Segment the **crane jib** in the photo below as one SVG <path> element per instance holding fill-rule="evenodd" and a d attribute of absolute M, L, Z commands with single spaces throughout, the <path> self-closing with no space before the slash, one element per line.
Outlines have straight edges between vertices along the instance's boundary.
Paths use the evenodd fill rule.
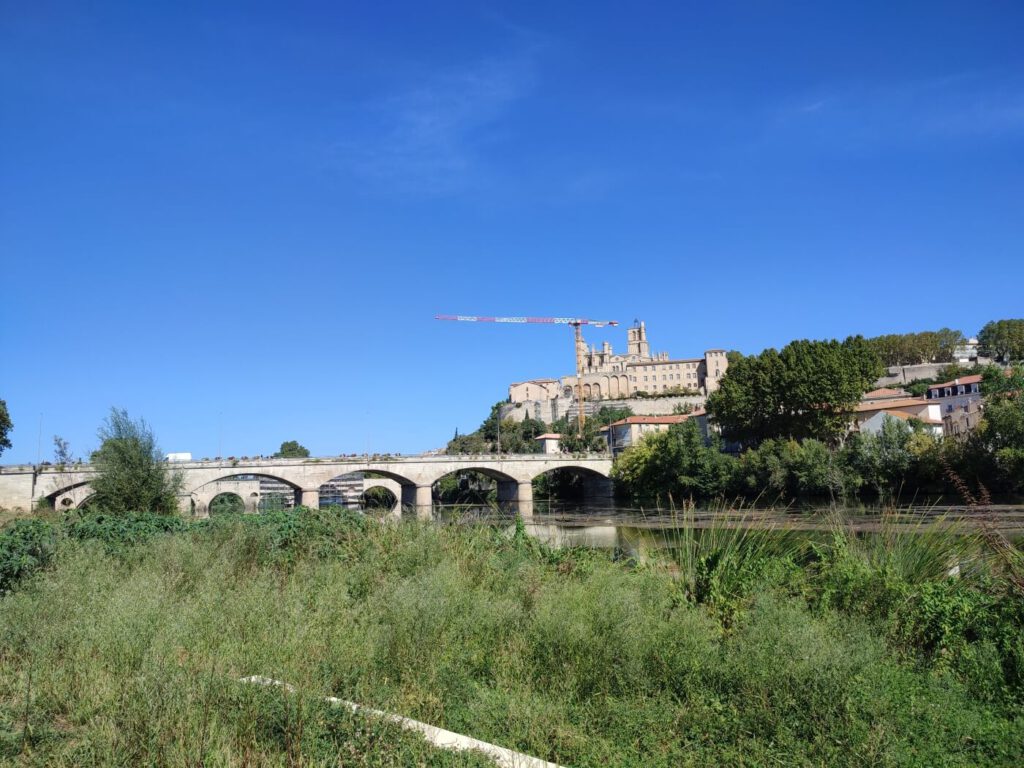
<path fill-rule="evenodd" d="M 437 320 L 472 322 L 486 322 L 516 324 L 530 323 L 535 324 L 565 324 L 574 326 L 589 325 L 596 327 L 613 326 L 619 325 L 617 321 L 595 321 L 581 318 L 563 317 L 505 317 L 483 316 L 447 315 L 434 315 Z"/>

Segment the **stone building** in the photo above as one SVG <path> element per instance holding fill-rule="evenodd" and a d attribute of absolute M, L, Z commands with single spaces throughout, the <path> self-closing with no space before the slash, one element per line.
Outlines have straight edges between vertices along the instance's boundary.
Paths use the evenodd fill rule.
<path fill-rule="evenodd" d="M 982 380 L 982 375 L 970 375 L 949 381 L 931 385 L 927 391 L 926 398 L 931 402 L 939 404 L 943 414 L 950 413 L 981 400 L 982 396 L 980 388 Z"/>
<path fill-rule="evenodd" d="M 688 393 L 706 395 L 716 390 L 728 366 L 725 350 L 707 350 L 701 358 L 673 359 L 665 352 L 651 354 L 644 322 L 639 322 L 627 330 L 627 349 L 625 354 L 616 354 L 607 340 L 600 348 L 583 346 L 578 351 L 583 361 L 583 394 L 586 401 L 629 398 L 641 393 L 653 395 L 684 394 Z M 509 400 L 512 404 L 576 397 L 577 376 L 573 374 L 559 379 L 538 379 L 512 384 L 509 388 Z"/>

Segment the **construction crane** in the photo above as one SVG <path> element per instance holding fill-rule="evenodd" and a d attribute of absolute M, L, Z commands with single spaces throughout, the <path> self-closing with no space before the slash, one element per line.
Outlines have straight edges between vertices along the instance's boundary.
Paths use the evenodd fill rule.
<path fill-rule="evenodd" d="M 587 325 L 595 327 L 618 326 L 618 322 L 613 320 L 605 321 L 596 321 L 582 318 L 562 317 L 504 317 L 453 315 L 435 315 L 436 320 L 468 322 L 486 322 L 516 324 L 547 324 L 572 326 L 575 330 L 575 353 L 577 377 L 578 427 L 578 436 L 582 439 L 585 419 L 584 410 L 583 365 L 586 348 L 582 334 L 582 326 Z"/>

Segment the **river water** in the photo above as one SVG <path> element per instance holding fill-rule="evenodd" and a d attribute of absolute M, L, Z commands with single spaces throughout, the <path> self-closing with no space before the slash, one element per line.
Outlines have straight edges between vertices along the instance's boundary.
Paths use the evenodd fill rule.
<path fill-rule="evenodd" d="M 759 529 L 784 532 L 805 532 L 810 539 L 840 528 L 860 534 L 905 532 L 922 533 L 944 528 L 968 532 L 987 527 L 998 531 L 1012 540 L 1024 541 L 1024 505 L 994 505 L 983 508 L 935 505 L 909 506 L 887 509 L 867 507 L 748 508 L 691 508 L 680 510 L 630 508 L 611 505 L 552 505 L 535 501 L 531 514 L 524 517 L 527 533 L 555 547 L 584 546 L 621 551 L 631 554 L 654 548 L 671 548 L 678 542 L 681 533 L 688 530 Z M 504 508 L 462 505 L 435 505 L 434 521 L 452 524 L 484 524 L 508 528 L 515 524 L 515 505 Z"/>

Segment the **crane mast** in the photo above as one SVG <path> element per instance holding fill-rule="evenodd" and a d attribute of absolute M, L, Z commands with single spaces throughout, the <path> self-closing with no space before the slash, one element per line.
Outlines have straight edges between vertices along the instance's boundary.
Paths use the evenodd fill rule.
<path fill-rule="evenodd" d="M 584 365 L 585 345 L 582 333 L 582 325 L 588 325 L 596 327 L 617 326 L 618 322 L 613 320 L 605 321 L 598 321 L 581 318 L 564 317 L 560 318 L 550 317 L 505 317 L 483 316 L 453 315 L 435 315 L 436 320 L 468 322 L 486 322 L 516 324 L 556 324 L 573 326 L 575 333 L 575 352 L 577 379 L 577 400 L 578 404 L 577 425 L 578 437 L 582 440 L 585 420 L 584 408 L 583 371 Z"/>

